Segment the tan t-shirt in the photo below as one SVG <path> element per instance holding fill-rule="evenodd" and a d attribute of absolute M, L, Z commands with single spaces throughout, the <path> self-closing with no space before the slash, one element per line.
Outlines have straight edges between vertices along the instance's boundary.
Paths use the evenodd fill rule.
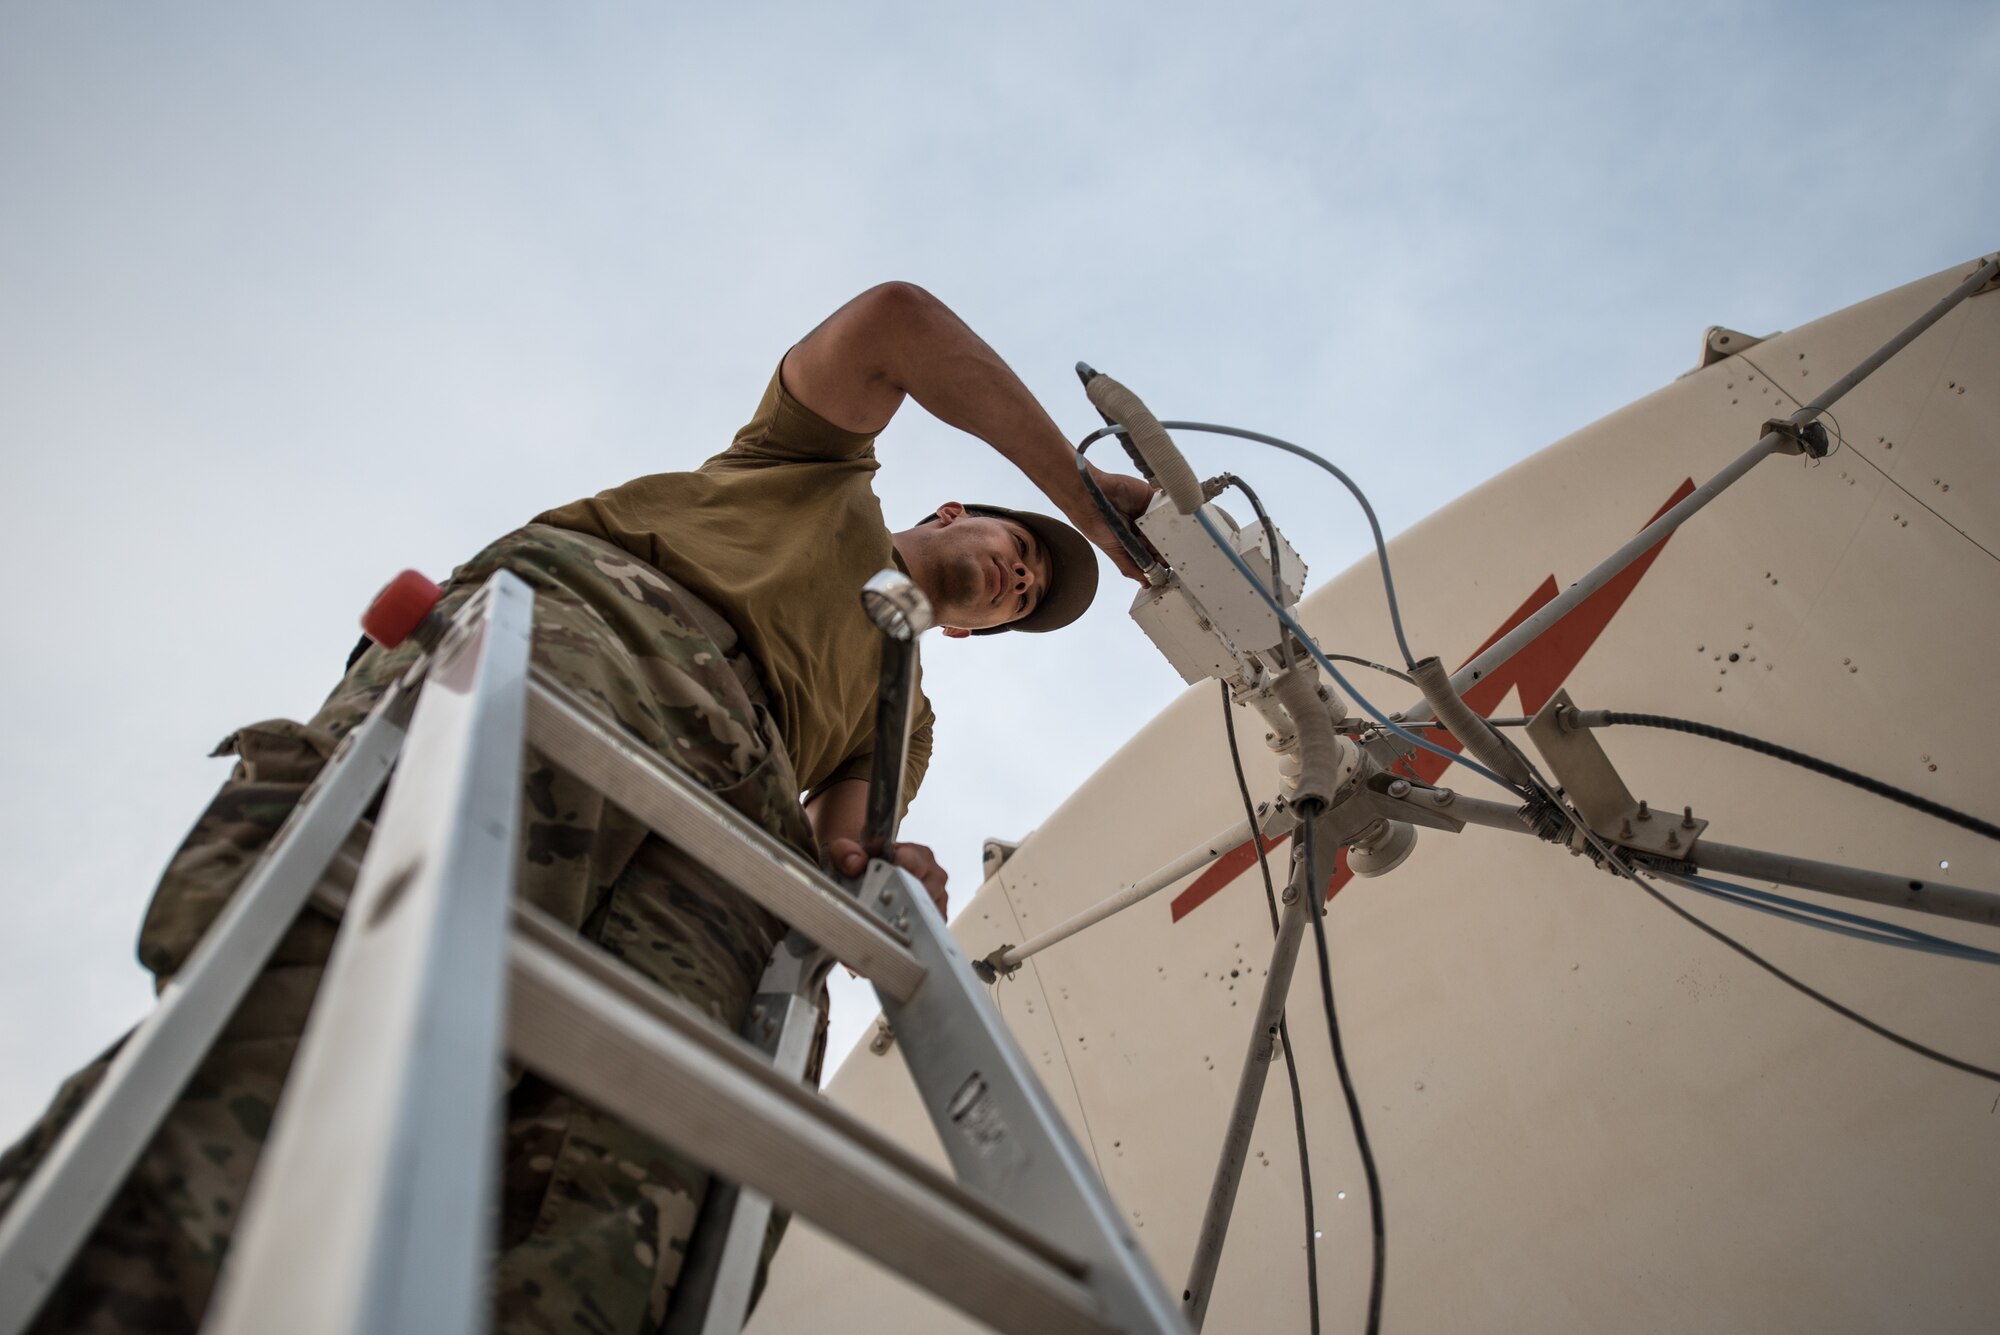
<path fill-rule="evenodd" d="M 732 624 L 761 670 L 781 738 L 808 796 L 846 777 L 866 779 L 871 761 L 881 637 L 862 609 L 858 594 L 865 581 L 883 568 L 900 565 L 870 480 L 877 468 L 872 437 L 836 428 L 792 397 L 775 372 L 753 418 L 728 449 L 691 472 L 652 474 L 540 515 L 535 521 L 588 534 L 616 544 L 688 588 Z M 929 702 L 919 692 L 905 768 L 904 801 L 914 796 L 929 763 L 934 717 Z"/>

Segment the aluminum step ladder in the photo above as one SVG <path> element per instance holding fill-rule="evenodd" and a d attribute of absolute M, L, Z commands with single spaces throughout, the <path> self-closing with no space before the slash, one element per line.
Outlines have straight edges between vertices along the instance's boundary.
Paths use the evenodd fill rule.
<path fill-rule="evenodd" d="M 307 903 L 342 916 L 342 925 L 203 1329 L 223 1335 L 481 1332 L 487 1328 L 503 1061 L 507 1057 L 710 1168 L 717 1179 L 674 1303 L 674 1332 L 739 1330 L 773 1201 L 994 1329 L 1011 1333 L 1186 1332 L 1186 1324 L 917 880 L 878 856 L 855 886 L 839 884 L 530 666 L 533 594 L 522 580 L 501 572 L 446 622 L 432 613 L 419 635 L 431 649 L 349 736 L 0 1223 L 0 1335 L 23 1333 L 289 926 Z M 530 745 L 790 925 L 750 1011 L 750 1042 L 512 897 L 524 751 Z M 947 1175 L 802 1084 L 820 978 L 835 959 L 872 982 L 956 1176 Z M 870 835 L 878 846 L 892 840 L 922 595 L 886 570 L 863 597 L 886 636 Z M 386 783 L 387 797 L 357 868 L 348 836 Z"/>

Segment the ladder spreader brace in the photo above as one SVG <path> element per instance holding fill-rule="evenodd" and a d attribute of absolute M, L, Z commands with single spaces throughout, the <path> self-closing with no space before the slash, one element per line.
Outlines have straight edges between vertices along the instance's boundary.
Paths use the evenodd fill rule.
<path fill-rule="evenodd" d="M 1186 1332 L 1181 1316 L 917 880 L 878 858 L 853 888 L 839 884 L 529 665 L 534 596 L 523 581 L 502 571 L 461 608 L 436 644 L 347 738 L 147 1019 L 138 1027 L 0 1224 L 0 1335 L 23 1333 L 283 935 L 308 900 L 343 920 L 203 1329 L 223 1335 L 483 1332 L 505 1056 L 707 1166 L 717 1176 L 672 1318 L 676 1332 L 739 1330 L 772 1202 L 789 1209 L 975 1319 L 1003 1332 Z M 793 927 L 764 975 L 744 1039 L 513 897 L 523 753 L 530 745 Z M 956 1179 L 802 1084 L 819 980 L 836 959 L 873 983 Z M 389 790 L 357 872 L 344 844 L 386 780 Z"/>

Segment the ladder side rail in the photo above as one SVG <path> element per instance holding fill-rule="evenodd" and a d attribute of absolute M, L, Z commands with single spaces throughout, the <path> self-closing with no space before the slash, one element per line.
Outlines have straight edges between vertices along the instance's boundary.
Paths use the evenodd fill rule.
<path fill-rule="evenodd" d="M 923 981 L 923 970 L 909 950 L 907 933 L 887 924 L 783 842 L 718 799 L 685 774 L 621 732 L 560 685 L 538 676 L 531 685 L 529 744 L 702 865 L 829 951 L 834 957 L 897 997 L 912 996 Z"/>
<path fill-rule="evenodd" d="M 394 685 L 368 717 L 349 734 L 276 835 L 269 849 L 160 995 L 157 1006 L 126 1039 L 99 1083 L 0 1221 L 0 1335 L 18 1335 L 27 1328 L 222 1031 L 382 785 L 402 744 L 413 697 L 407 683 Z"/>
<path fill-rule="evenodd" d="M 1120 1328 L 1103 1315 L 1079 1264 L 830 1101 L 771 1070 L 762 1056 L 692 1007 L 523 906 L 517 909 L 512 961 L 511 1052 L 524 1065 L 590 1103 L 698 1160 L 712 1172 L 754 1188 L 961 1311 L 1009 1335 L 1101 1335 Z"/>
<path fill-rule="evenodd" d="M 439 646 L 280 1104 L 204 1329 L 231 1335 L 282 1329 L 301 1335 L 467 1335 L 486 1328 L 501 1096 L 507 935 L 515 872 L 533 598 L 523 581 L 502 571 L 463 608 Z"/>
<path fill-rule="evenodd" d="M 1085 1151 L 1079 1145 L 982 987 L 923 886 L 907 872 L 876 859 L 864 875 L 860 894 L 899 919 L 908 914 L 915 953 L 930 975 L 924 988 L 907 1003 L 880 992 L 883 1007 L 922 1101 L 960 1181 L 1086 1264 L 1089 1284 L 1116 1328 L 1129 1333 L 1166 1332 L 1183 1335 L 1189 1328 Z"/>
<path fill-rule="evenodd" d="M 775 1206 L 766 1194 L 720 1177 L 712 1177 L 669 1306 L 662 1335 L 738 1335 L 749 1317 L 757 1272 Z M 747 1043 L 770 1056 L 772 1072 L 803 1087 L 821 1011 L 816 999 L 832 958 L 795 930 L 778 944 L 752 1001 L 742 1035 Z"/>

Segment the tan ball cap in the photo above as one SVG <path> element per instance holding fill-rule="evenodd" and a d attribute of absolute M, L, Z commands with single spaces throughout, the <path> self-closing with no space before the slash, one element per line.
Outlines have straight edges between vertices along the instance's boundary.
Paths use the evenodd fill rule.
<path fill-rule="evenodd" d="M 970 514 L 1006 519 L 1020 524 L 1034 533 L 1049 558 L 1050 578 L 1042 598 L 1027 616 L 1004 625 L 973 630 L 974 635 L 989 635 L 1009 631 L 1041 633 L 1063 628 L 1081 616 L 1094 599 L 1099 574 L 1095 547 L 1065 521 L 1038 513 L 982 504 L 965 504 L 963 508 Z M 937 519 L 935 511 L 919 523 Z"/>

